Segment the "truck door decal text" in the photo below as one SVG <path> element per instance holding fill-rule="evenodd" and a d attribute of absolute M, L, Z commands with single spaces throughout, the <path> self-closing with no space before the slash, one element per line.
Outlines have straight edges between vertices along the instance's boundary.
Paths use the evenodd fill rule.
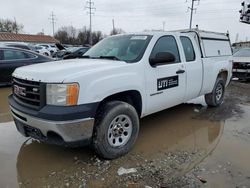
<path fill-rule="evenodd" d="M 157 79 L 157 90 L 160 91 L 171 88 L 176 87 L 179 85 L 179 77 L 177 76 L 171 76 L 173 77 L 169 77 L 161 78 Z"/>

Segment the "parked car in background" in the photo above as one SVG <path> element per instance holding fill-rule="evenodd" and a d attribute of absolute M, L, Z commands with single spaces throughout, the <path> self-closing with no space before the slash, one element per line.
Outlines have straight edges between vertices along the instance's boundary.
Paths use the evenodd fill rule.
<path fill-rule="evenodd" d="M 87 47 L 75 47 L 65 48 L 62 46 L 58 46 L 60 50 L 55 53 L 54 53 L 52 57 L 58 60 L 65 59 L 71 59 L 80 58 L 91 48 Z"/>
<path fill-rule="evenodd" d="M 51 56 L 51 54 L 49 50 L 42 46 L 35 45 L 37 46 L 34 46 L 36 52 L 38 52 L 40 54 L 47 56 Z"/>
<path fill-rule="evenodd" d="M 35 51 L 35 50 L 34 46 L 28 45 L 25 43 L 4 43 L 5 46 L 19 48 L 27 50 L 30 50 Z"/>
<path fill-rule="evenodd" d="M 238 78 L 242 80 L 250 80 L 250 48 L 242 48 L 233 55 L 233 77 Z"/>
<path fill-rule="evenodd" d="M 63 45 L 59 43 L 56 43 L 55 45 L 57 48 L 58 49 L 57 52 L 56 52 L 52 54 L 52 58 L 57 59 L 55 60 L 59 60 L 63 59 L 64 55 L 68 52 L 70 48 L 73 48 L 71 47 L 66 47 Z"/>
<path fill-rule="evenodd" d="M 90 49 L 87 47 L 76 47 L 69 49 L 69 51 L 68 51 L 69 53 L 66 53 L 63 58 L 64 59 L 71 59 L 80 58 Z"/>
<path fill-rule="evenodd" d="M 31 44 L 23 43 L 4 43 L 4 46 L 13 47 L 19 48 L 27 50 L 30 50 L 46 56 L 50 56 L 51 55 L 50 51 L 45 48 L 46 47 Z"/>
<path fill-rule="evenodd" d="M 29 51 L 31 50 L 26 50 L 18 48 L 10 47 L 0 47 L 0 85 L 9 85 L 11 82 L 11 76 L 14 71 L 17 67 L 39 63 L 48 62 L 53 61 L 53 59 L 39 54 L 35 52 Z"/>
<path fill-rule="evenodd" d="M 37 46 L 40 46 L 45 47 L 48 51 L 49 49 L 49 51 L 51 54 L 52 56 L 53 54 L 54 53 L 58 51 L 58 50 L 55 44 L 40 44 Z"/>

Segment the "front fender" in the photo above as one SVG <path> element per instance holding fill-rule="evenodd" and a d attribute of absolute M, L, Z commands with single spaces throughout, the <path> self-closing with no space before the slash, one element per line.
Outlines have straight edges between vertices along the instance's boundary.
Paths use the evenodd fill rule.
<path fill-rule="evenodd" d="M 79 95 L 78 104 L 86 104 L 95 102 L 99 102 L 106 98 L 107 97 L 124 91 L 133 90 L 140 92 L 143 101 L 144 97 L 144 80 L 143 75 L 139 73 L 143 71 L 137 71 L 137 68 L 129 68 L 131 69 L 124 68 L 126 69 L 122 68 L 121 69 L 103 71 L 94 73 L 94 74 L 87 75 L 79 81 L 80 89 Z"/>

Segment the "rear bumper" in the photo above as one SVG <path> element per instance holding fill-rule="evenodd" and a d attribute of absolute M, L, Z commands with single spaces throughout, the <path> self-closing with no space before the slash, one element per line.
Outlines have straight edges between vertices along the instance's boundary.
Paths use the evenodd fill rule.
<path fill-rule="evenodd" d="M 34 115 L 28 111 L 24 110 L 23 107 L 19 107 L 19 105 L 10 95 L 9 100 L 11 111 L 13 117 L 18 130 L 20 133 L 27 137 L 31 137 L 39 140 L 43 142 L 60 145 L 68 145 L 72 146 L 79 145 L 85 145 L 89 143 L 92 137 L 94 124 L 94 115 L 87 117 L 83 114 L 81 119 L 77 118 L 79 111 L 83 107 L 79 107 L 79 110 L 76 109 L 77 112 L 74 119 L 74 114 L 70 114 L 70 118 L 65 119 L 65 116 L 58 119 L 59 117 L 53 119 L 53 114 L 55 111 L 47 112 L 50 119 L 42 118 L 38 115 Z M 63 106 L 62 108 L 67 111 Z M 78 106 L 74 107 L 78 109 Z"/>

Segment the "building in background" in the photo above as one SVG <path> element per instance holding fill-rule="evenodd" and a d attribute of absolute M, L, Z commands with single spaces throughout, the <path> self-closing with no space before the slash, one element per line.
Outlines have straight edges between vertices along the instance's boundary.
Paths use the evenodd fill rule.
<path fill-rule="evenodd" d="M 0 32 L 0 42 L 22 42 L 36 44 L 51 44 L 60 43 L 60 41 L 59 41 L 53 37 L 48 35 L 39 35 L 21 34 L 10 33 L 4 32 Z"/>

